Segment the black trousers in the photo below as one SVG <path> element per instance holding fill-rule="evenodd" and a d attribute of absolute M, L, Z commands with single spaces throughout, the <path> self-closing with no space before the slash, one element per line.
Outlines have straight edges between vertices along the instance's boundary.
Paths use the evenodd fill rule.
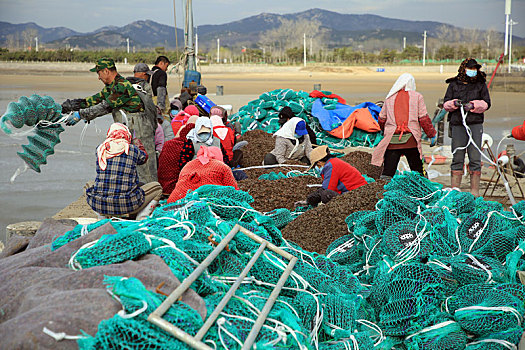
<path fill-rule="evenodd" d="M 339 195 L 339 193 L 332 190 L 326 189 L 325 189 L 321 187 L 307 196 L 307 203 L 313 207 L 317 206 L 321 201 L 325 204 L 329 202 L 330 200 Z"/>
<path fill-rule="evenodd" d="M 407 159 L 409 166 L 412 171 L 416 171 L 420 173 L 424 176 L 426 176 L 426 173 L 423 168 L 423 162 L 420 155 L 418 148 L 410 148 L 406 149 L 402 149 L 386 150 L 384 156 L 384 165 L 382 174 L 388 176 L 393 177 L 395 174 L 399 163 L 400 157 L 404 155 Z"/>

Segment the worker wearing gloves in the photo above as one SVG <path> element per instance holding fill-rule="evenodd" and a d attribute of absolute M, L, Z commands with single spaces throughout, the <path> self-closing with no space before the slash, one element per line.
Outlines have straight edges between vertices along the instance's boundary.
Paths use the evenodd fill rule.
<path fill-rule="evenodd" d="M 355 189 L 368 183 L 358 170 L 354 167 L 340 159 L 336 158 L 331 155 L 327 146 L 319 146 L 310 153 L 311 167 L 316 167 L 320 172 L 323 182 L 321 188 L 307 196 L 307 204 L 315 207 L 321 202 L 325 204 L 336 196 Z"/>
<path fill-rule="evenodd" d="M 269 153 L 265 155 L 263 165 L 283 164 L 290 160 L 304 162 L 302 163 L 310 164 L 309 156 L 312 149 L 312 145 L 307 131 L 305 122 L 301 118 L 293 117 L 284 124 L 273 136 L 276 137 L 275 148 Z"/>
<path fill-rule="evenodd" d="M 148 154 L 155 155 L 155 142 L 154 138 L 156 126 L 155 117 L 151 118 L 145 114 L 145 105 L 138 93 L 131 83 L 117 72 L 113 59 L 107 58 L 101 58 L 97 62 L 95 67 L 89 71 L 97 73 L 98 77 L 104 84 L 102 91 L 89 97 L 82 99 L 66 100 L 62 105 L 62 113 L 68 113 L 73 112 L 66 121 L 66 125 L 73 126 L 82 119 L 87 122 L 111 112 L 115 123 L 124 123 L 129 129 L 134 138 L 141 139 Z M 140 181 L 145 182 L 157 181 L 156 166 L 156 160 L 153 156 L 148 159 L 147 163 L 139 167 L 139 173 Z"/>
<path fill-rule="evenodd" d="M 479 188 L 481 173 L 481 156 L 480 152 L 483 132 L 484 112 L 490 108 L 491 102 L 489 93 L 486 83 L 486 74 L 480 70 L 481 66 L 475 59 L 467 58 L 460 65 L 457 76 L 445 80 L 449 84 L 444 99 L 444 109 L 449 112 L 448 119 L 450 124 L 449 135 L 452 139 L 451 147 L 453 155 L 451 167 L 451 187 L 460 188 L 461 179 L 463 174 L 465 153 L 467 150 L 469 159 L 470 184 L 471 192 L 474 196 L 479 196 Z M 466 118 L 463 120 L 462 108 L 466 114 Z M 469 134 L 465 128 L 469 128 Z M 469 137 L 471 133 L 472 143 Z"/>
<path fill-rule="evenodd" d="M 431 140 L 431 147 L 437 143 L 437 134 L 428 115 L 423 96 L 416 91 L 416 85 L 414 77 L 410 74 L 404 72 L 397 80 L 392 87 L 386 98 L 378 120 L 380 126 L 384 133 L 384 138 L 376 147 L 373 152 L 371 164 L 378 166 L 383 165 L 382 179 L 390 179 L 395 175 L 400 158 L 403 154 L 407 159 L 411 170 L 426 175 L 423 166 L 421 145 L 422 129 Z"/>

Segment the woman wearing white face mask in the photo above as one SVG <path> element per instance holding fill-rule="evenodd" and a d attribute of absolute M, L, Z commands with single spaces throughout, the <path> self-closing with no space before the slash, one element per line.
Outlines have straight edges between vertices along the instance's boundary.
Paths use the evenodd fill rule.
<path fill-rule="evenodd" d="M 220 148 L 223 154 L 224 163 L 228 164 L 229 160 L 225 151 L 221 144 L 220 139 L 213 136 L 213 126 L 211 120 L 207 117 L 199 117 L 195 122 L 195 127 L 186 136 L 187 139 L 180 154 L 179 164 L 180 170 L 191 160 L 195 159 L 201 146 Z"/>
<path fill-rule="evenodd" d="M 483 131 L 484 112 L 489 108 L 491 104 L 489 92 L 486 83 L 486 74 L 480 70 L 481 66 L 475 59 L 467 58 L 460 65 L 457 76 L 446 80 L 449 85 L 444 98 L 444 109 L 449 112 L 448 119 L 450 124 L 449 135 L 452 139 L 452 146 L 453 158 L 451 166 L 451 186 L 459 189 L 463 173 L 465 152 L 465 147 L 468 143 L 467 149 L 469 160 L 470 184 L 471 193 L 479 197 L 479 187 L 481 172 L 481 155 L 477 148 L 481 149 L 481 142 Z M 470 131 L 473 141 L 477 146 L 469 142 L 470 138 L 464 125 L 465 124 Z M 466 114 L 465 120 L 463 120 L 463 114 Z"/>

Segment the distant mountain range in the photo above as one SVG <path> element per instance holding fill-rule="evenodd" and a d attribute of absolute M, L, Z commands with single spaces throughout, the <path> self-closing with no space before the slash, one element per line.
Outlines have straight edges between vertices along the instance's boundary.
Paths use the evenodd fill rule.
<path fill-rule="evenodd" d="M 422 33 L 426 30 L 429 38 L 436 38 L 442 30 L 457 31 L 461 29 L 448 24 L 431 21 L 412 21 L 388 18 L 369 14 L 363 15 L 345 14 L 319 9 L 312 9 L 302 12 L 284 15 L 265 13 L 228 23 L 217 25 L 204 25 L 197 27 L 200 49 L 215 47 L 217 38 L 220 38 L 222 46 L 236 48 L 245 47 L 257 47 L 263 33 L 278 28 L 284 20 L 317 20 L 320 24 L 320 28 L 324 35 L 324 47 L 357 46 L 356 43 L 373 40 L 380 41 L 384 44 L 390 42 L 398 46 L 405 36 L 408 45 L 422 42 Z M 88 50 L 126 47 L 126 39 L 130 38 L 130 44 L 138 49 L 162 46 L 171 49 L 175 48 L 175 28 L 149 20 L 139 20 L 122 27 L 107 26 L 88 33 L 80 33 L 64 27 L 44 28 L 34 23 L 14 24 L 0 21 L 0 46 L 5 47 L 10 43 L 19 43 L 19 47 L 24 47 L 24 31 L 30 30 L 39 37 L 40 43 L 44 43 L 46 47 L 53 48 L 69 47 Z M 525 45 L 525 38 L 513 37 L 514 45 Z M 183 31 L 177 28 L 179 47 L 183 45 Z M 502 33 L 497 33 L 498 39 L 502 39 Z M 26 31 L 26 43 L 28 36 Z"/>

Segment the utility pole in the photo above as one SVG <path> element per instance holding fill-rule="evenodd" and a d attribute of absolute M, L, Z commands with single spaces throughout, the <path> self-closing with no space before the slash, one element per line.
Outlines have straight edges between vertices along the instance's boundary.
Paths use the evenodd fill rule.
<path fill-rule="evenodd" d="M 304 32 L 303 37 L 304 48 L 303 51 L 303 57 L 304 67 L 306 67 L 306 35 Z"/>
<path fill-rule="evenodd" d="M 177 29 L 176 12 L 176 5 L 175 0 L 173 0 L 173 5 L 174 17 L 175 35 L 175 40 L 176 46 L 175 44 L 176 53 L 178 50 L 178 40 Z M 178 53 L 177 54 L 178 56 Z"/>
<path fill-rule="evenodd" d="M 509 38 L 508 34 L 509 30 L 509 23 L 511 12 L 511 0 L 505 0 L 505 18 L 506 16 L 505 23 L 505 40 L 504 55 L 507 55 L 508 51 L 508 46 Z"/>
<path fill-rule="evenodd" d="M 512 36 L 513 28 L 512 30 L 513 25 L 519 24 L 516 22 L 511 19 L 510 18 L 509 25 L 510 29 L 509 42 L 509 53 L 508 51 L 509 56 L 508 73 L 511 73 L 512 55 Z"/>
<path fill-rule="evenodd" d="M 425 66 L 426 60 L 426 43 L 427 35 L 427 31 L 424 31 L 423 38 L 424 36 L 423 51 L 423 58 L 422 62 L 423 66 Z"/>
<path fill-rule="evenodd" d="M 403 50 L 407 49 L 406 48 L 406 37 L 403 37 Z"/>
<path fill-rule="evenodd" d="M 313 49 L 313 37 L 310 37 L 310 49 L 309 56 L 310 54 L 310 59 L 312 59 Z"/>
<path fill-rule="evenodd" d="M 218 38 L 217 41 L 217 63 L 220 63 L 220 38 Z"/>
<path fill-rule="evenodd" d="M 126 38 L 127 46 L 127 54 L 131 53 L 130 52 L 129 39 L 130 38 Z M 124 63 L 126 64 L 128 63 L 127 61 L 127 57 L 125 57 Z"/>
<path fill-rule="evenodd" d="M 38 38 L 39 37 L 35 37 L 35 43 L 36 41 L 35 47 L 35 51 L 37 52 L 39 51 Z"/>

